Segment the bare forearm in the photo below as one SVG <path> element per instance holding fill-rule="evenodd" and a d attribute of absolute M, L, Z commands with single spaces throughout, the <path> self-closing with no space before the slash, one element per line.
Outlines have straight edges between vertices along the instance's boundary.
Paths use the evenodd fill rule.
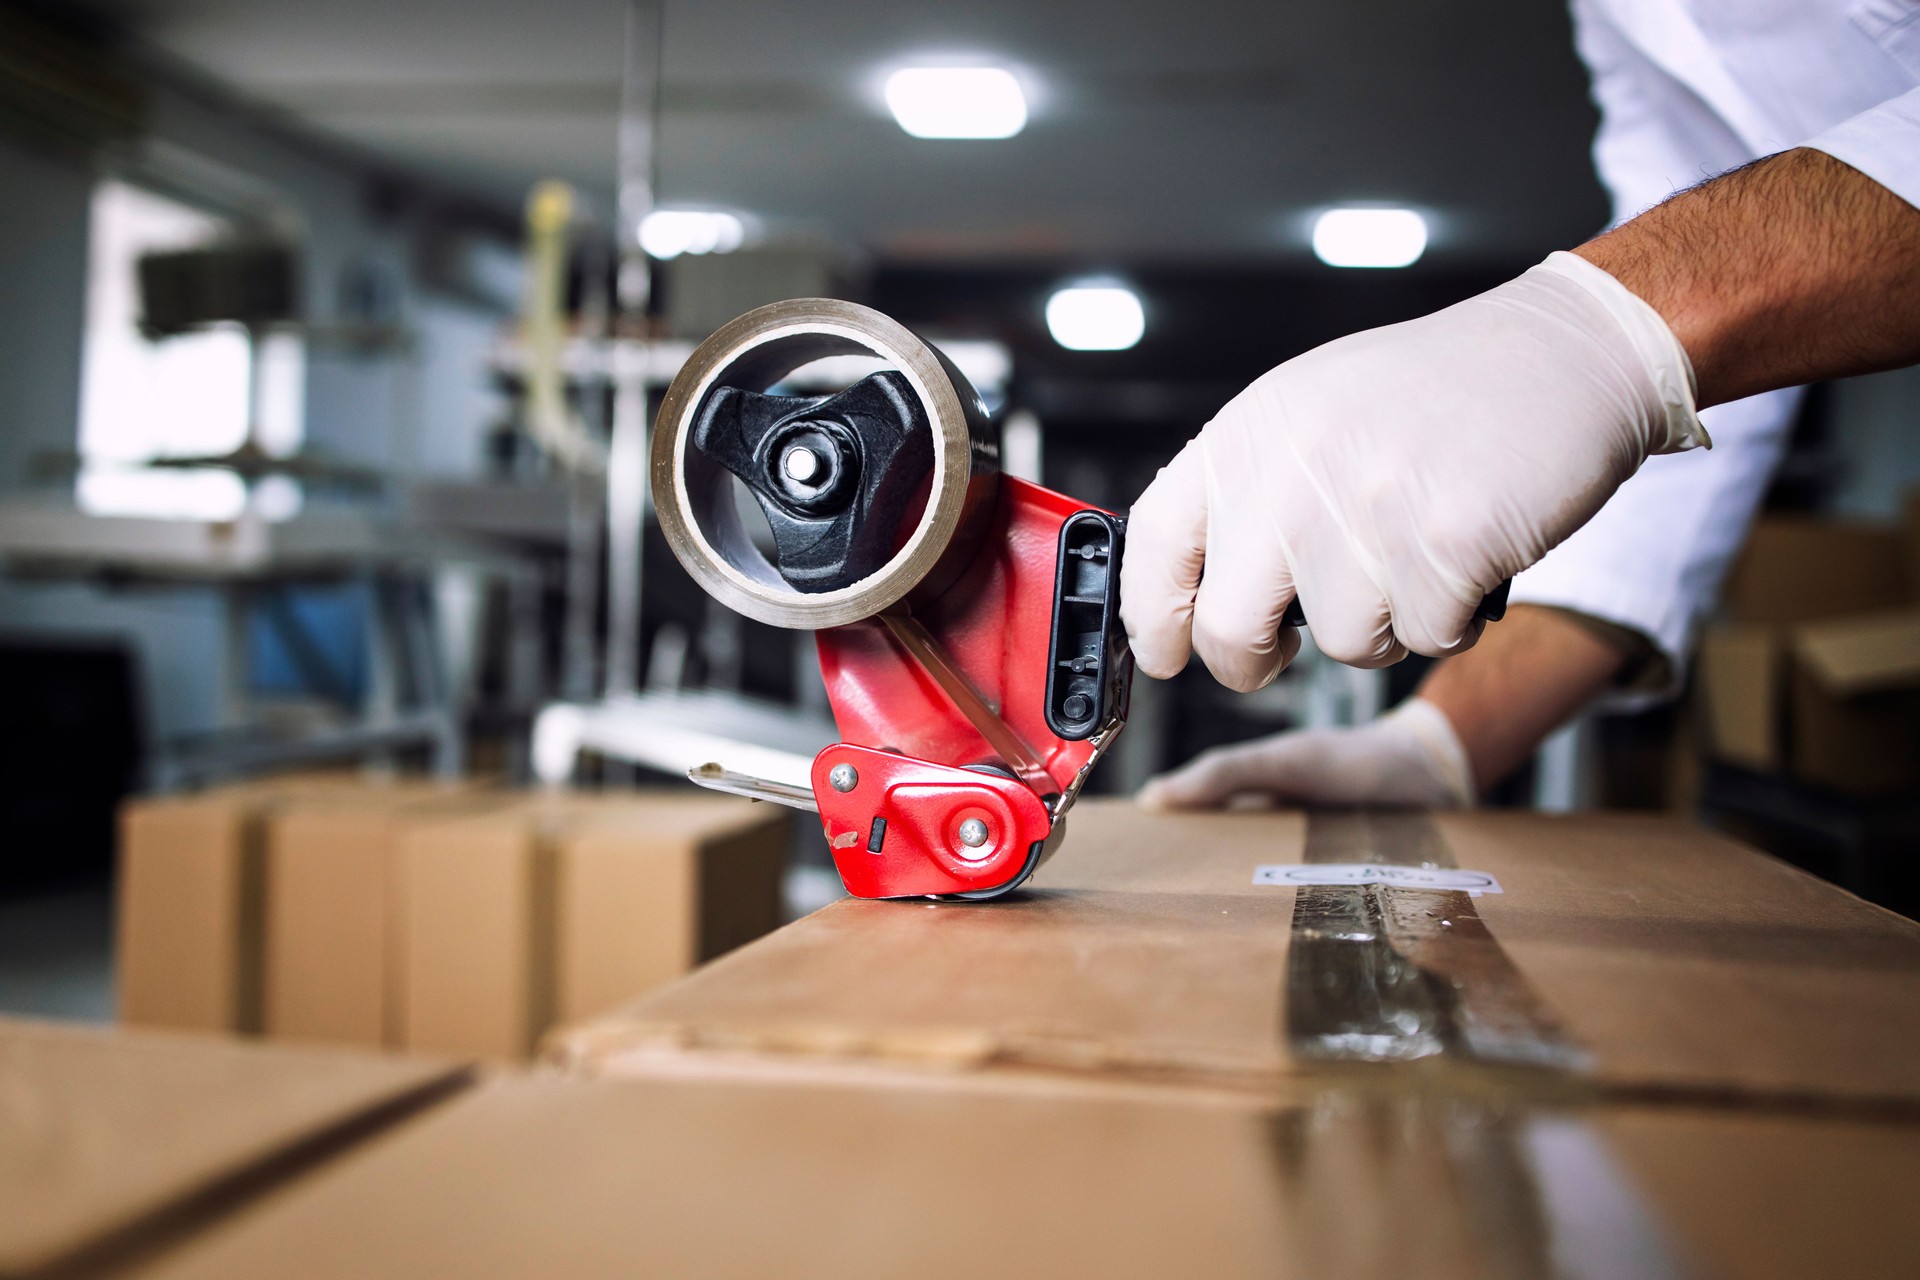
<path fill-rule="evenodd" d="M 1782 387 L 1920 362 L 1920 212 L 1864 174 L 1821 152 L 1800 148 L 1760 161 L 1688 190 L 1574 251 L 1604 269 L 1661 313 L 1694 363 L 1701 407 Z"/>
<path fill-rule="evenodd" d="M 1439 662 L 1423 683 L 1419 695 L 1446 714 L 1467 754 L 1475 788 L 1484 791 L 1530 757 L 1542 740 L 1604 690 L 1625 661 L 1620 651 L 1575 622 L 1549 609 L 1516 605 L 1503 622 L 1489 626 L 1474 648 Z"/>

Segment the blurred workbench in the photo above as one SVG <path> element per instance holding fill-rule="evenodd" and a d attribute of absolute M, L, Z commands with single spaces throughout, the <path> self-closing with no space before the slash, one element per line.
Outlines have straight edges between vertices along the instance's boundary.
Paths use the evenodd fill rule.
<path fill-rule="evenodd" d="M 399 517 L 373 507 L 320 508 L 275 521 L 250 510 L 229 521 L 92 514 L 64 499 L 24 498 L 0 503 L 0 566 L 16 579 L 80 581 L 118 590 L 214 589 L 219 595 L 225 623 L 223 651 L 205 655 L 225 672 L 221 729 L 191 740 L 161 744 L 152 774 L 162 786 L 322 761 L 425 749 L 441 773 L 457 772 L 463 759 L 461 682 L 448 668 L 445 626 L 434 592 L 435 576 L 447 568 L 502 579 L 522 598 L 531 595 L 529 560 L 518 543 L 564 539 L 564 512 L 544 493 L 517 493 L 505 501 L 487 485 L 476 495 L 463 486 L 428 487 Z M 274 630 L 293 663 L 324 691 L 331 680 L 324 661 L 288 602 L 288 593 L 303 586 L 346 582 L 364 583 L 369 603 L 366 620 L 367 690 L 357 714 L 291 732 L 264 733 L 253 701 L 248 628 L 256 613 Z M 537 599 L 515 612 L 514 643 L 537 646 Z M 539 695 L 537 686 L 522 695 L 529 706 Z"/>

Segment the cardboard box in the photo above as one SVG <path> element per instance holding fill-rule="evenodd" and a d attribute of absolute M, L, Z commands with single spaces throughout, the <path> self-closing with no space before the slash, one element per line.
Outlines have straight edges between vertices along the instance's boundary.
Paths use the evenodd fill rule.
<path fill-rule="evenodd" d="M 473 1280 L 697 1275 L 705 1277 L 1276 1277 L 1699 1276 L 1909 1276 L 1920 1227 L 1905 1201 L 1920 1169 L 1920 1129 L 1840 1117 L 1754 1117 L 1679 1109 L 1499 1105 L 1469 1098 L 1331 1092 L 1290 1099 L 1093 1095 L 1057 1084 L 1012 1091 L 784 1086 L 687 1081 L 595 1085 L 551 1080 L 499 1080 L 207 1233 L 142 1275 L 177 1279 L 458 1276 Z"/>
<path fill-rule="evenodd" d="M 467 1073 L 455 1064 L 419 1059 L 405 1061 L 327 1051 L 275 1049 L 165 1033 L 117 1033 L 0 1018 L 0 1276 L 24 1275 L 60 1267 L 70 1275 L 170 1233 L 177 1236 L 253 1188 L 282 1180 L 351 1132 L 371 1133 L 465 1085 Z"/>
<path fill-rule="evenodd" d="M 345 797 L 417 796 L 420 784 L 347 772 L 317 772 L 251 781 L 183 795 L 137 798 L 122 806 L 118 866 L 116 968 L 120 1020 L 128 1024 L 216 1032 L 259 1032 L 263 1024 L 263 961 L 269 893 L 266 832 L 269 817 L 293 804 Z"/>
<path fill-rule="evenodd" d="M 1025 893 L 987 904 L 840 901 L 605 1019 L 554 1038 L 551 1059 L 585 1075 L 635 1076 L 725 1071 L 784 1078 L 865 1074 L 1031 1074 L 1276 1089 L 1326 1069 L 1317 1043 L 1299 1038 L 1294 1016 L 1331 980 L 1337 994 L 1407 1005 L 1392 1016 L 1432 1021 L 1439 1045 L 1390 1044 L 1441 1071 L 1480 1036 L 1495 1046 L 1478 1064 L 1545 1068 L 1583 1088 L 1687 1098 L 1848 1099 L 1861 1105 L 1920 1106 L 1920 927 L 1730 840 L 1667 817 L 1480 812 L 1402 819 L 1425 834 L 1416 848 L 1359 840 L 1346 860 L 1441 861 L 1492 874 L 1504 893 L 1375 899 L 1380 917 L 1331 928 L 1300 916 L 1298 889 L 1254 882 L 1256 867 L 1325 859 L 1320 831 L 1343 831 L 1338 814 L 1144 814 L 1125 801 L 1084 801 L 1071 813 L 1064 845 Z M 1359 973 L 1320 963 L 1315 950 L 1343 930 L 1385 941 Z M 1451 1012 L 1415 1003 L 1436 991 L 1463 1002 Z M 1409 943 L 1389 928 L 1409 910 Z M 1500 1027 L 1518 1025 L 1504 1053 Z"/>
<path fill-rule="evenodd" d="M 274 1039 L 397 1047 L 403 1039 L 401 960 L 404 952 L 398 856 L 401 835 L 410 824 L 511 803 L 509 795 L 426 783 L 402 786 L 368 787 L 306 797 L 278 808 L 265 818 L 265 891 L 263 1028 Z"/>
<path fill-rule="evenodd" d="M 548 825 L 544 834 L 554 860 L 556 917 L 553 1012 L 560 1022 L 569 1023 L 606 1012 L 776 929 L 783 918 L 783 874 L 787 860 L 788 814 L 772 807 L 710 797 L 677 796 L 614 802 Z"/>
<path fill-rule="evenodd" d="M 264 883 L 257 804 L 249 795 L 211 794 L 130 801 L 121 812 L 117 899 L 116 978 L 119 1018 L 126 1024 L 217 1032 L 259 1030 L 259 948 L 264 906 Z"/>
<path fill-rule="evenodd" d="M 1920 784 L 1920 610 L 1910 608 L 1861 614 L 1795 626 L 1728 624 L 1709 629 L 1702 642 L 1699 675 L 1709 739 L 1715 757 L 1758 772 L 1790 774 L 1803 780 L 1854 794 L 1880 794 Z"/>
<path fill-rule="evenodd" d="M 1863 614 L 1794 628 L 1791 639 L 1793 658 L 1791 721 L 1793 771 L 1798 777 L 1837 789 L 1866 794 L 1885 793 L 1920 784 L 1920 609 Z"/>
<path fill-rule="evenodd" d="M 519 808 L 501 813 L 427 825 L 408 832 L 402 843 L 403 982 L 401 1046 L 410 1050 L 450 1052 L 497 1060 L 522 1058 L 551 1019 L 553 860 L 540 848 L 530 816 Z"/>
<path fill-rule="evenodd" d="M 1730 621 L 1752 623 L 1800 623 L 1899 605 L 1914 598 L 1907 561 L 1908 531 L 1900 527 L 1830 521 L 1806 517 L 1764 517 L 1755 524 L 1723 590 L 1723 604 Z"/>
<path fill-rule="evenodd" d="M 1124 803 L 1082 802 L 1062 848 L 1031 889 L 994 903 L 844 902 L 820 911 L 591 1026 L 558 1038 L 553 1058 L 575 1076 L 501 1077 L 202 1229 L 133 1272 L 144 1277 L 464 1277 L 1109 1275 L 1114 1276 L 1907 1276 L 1920 1249 L 1920 1220 L 1907 1208 L 1920 1162 L 1920 928 L 1720 837 L 1662 818 L 1478 813 L 1445 815 L 1145 814 Z M 1301 887 L 1263 865 L 1379 861 L 1490 872 L 1500 889 L 1477 897 L 1422 888 Z M 555 818 L 533 853 L 504 841 L 481 877 L 509 890 L 462 905 L 537 900 L 529 868 L 545 858 L 559 903 L 560 835 L 581 828 Z M 1465 1015 L 1423 1055 L 1374 1060 L 1367 1014 L 1420 1015 L 1454 997 Z M 1298 1013 L 1358 993 L 1350 1057 L 1303 1053 Z M 468 836 L 434 855 L 474 870 L 484 819 L 435 827 Z M 1569 1050 L 1527 1062 L 1487 1052 L 1532 1034 Z M 1344 967 L 1327 948 L 1359 948 L 1370 964 Z"/>
<path fill-rule="evenodd" d="M 1643 1106 L 1607 1109 L 1594 1124 L 1639 1197 L 1670 1225 L 1676 1252 L 1705 1276 L 1745 1280 L 1791 1280 L 1802 1277 L 1898 1277 L 1911 1274 L 1920 1252 L 1920 1218 L 1911 1212 L 1912 1189 L 1920 1183 L 1920 1130 L 1913 1118 L 1754 1112 Z"/>
<path fill-rule="evenodd" d="M 643 1086 L 537 1080 L 496 1082 L 479 1098 L 417 1124 L 402 1140 L 343 1163 L 296 1194 L 235 1219 L 144 1276 L 305 1277 L 835 1277 L 1284 1275 L 1273 1133 L 1262 1115 L 1245 1107 L 1210 1109 L 1059 1097 L 985 1099 L 918 1091 L 851 1091 L 653 1083 Z"/>
<path fill-rule="evenodd" d="M 1697 676 L 1709 743 L 1718 758 L 1759 772 L 1776 773 L 1785 771 L 1787 747 L 1785 723 L 1786 640 L 1779 628 L 1763 624 L 1725 624 L 1708 629 L 1701 639 Z"/>
<path fill-rule="evenodd" d="M 1699 688 L 1709 748 L 1716 758 L 1759 772 L 1789 774 L 1807 782 L 1858 794 L 1878 794 L 1920 784 L 1920 614 L 1912 581 L 1920 564 L 1907 565 L 1907 543 L 1920 544 L 1919 500 L 1908 511 L 1916 523 L 1905 531 L 1796 521 L 1766 521 L 1759 524 L 1726 592 L 1729 611 L 1737 620 L 1712 626 L 1703 637 L 1699 665 Z"/>
<path fill-rule="evenodd" d="M 663 794 L 595 797 L 541 797 L 502 812 L 417 826 L 405 835 L 405 1047 L 503 1059 L 524 1058 L 552 1023 L 603 1011 L 777 926 L 788 835 L 785 813 L 731 798 Z"/>

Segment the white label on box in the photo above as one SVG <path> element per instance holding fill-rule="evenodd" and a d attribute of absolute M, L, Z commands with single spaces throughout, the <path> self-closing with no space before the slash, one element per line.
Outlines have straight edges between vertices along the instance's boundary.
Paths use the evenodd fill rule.
<path fill-rule="evenodd" d="M 1273 864 L 1256 867 L 1252 883 L 1256 885 L 1307 885 L 1340 886 L 1377 884 L 1416 889 L 1463 891 L 1475 896 L 1485 893 L 1503 893 L 1500 883 L 1488 873 L 1468 869 L 1420 867 L 1384 864 Z"/>

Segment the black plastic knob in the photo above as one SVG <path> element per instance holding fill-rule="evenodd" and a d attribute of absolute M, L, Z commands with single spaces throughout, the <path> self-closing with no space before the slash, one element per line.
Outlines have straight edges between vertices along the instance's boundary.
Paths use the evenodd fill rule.
<path fill-rule="evenodd" d="M 702 404 L 690 436 L 693 446 L 744 482 L 768 520 L 775 544 L 775 567 L 786 582 L 802 592 L 817 593 L 848 587 L 880 570 L 897 550 L 912 503 L 922 494 L 933 469 L 932 433 L 925 414 L 906 377 L 892 370 L 875 373 L 830 398 L 777 396 L 729 387 L 714 388 Z"/>

